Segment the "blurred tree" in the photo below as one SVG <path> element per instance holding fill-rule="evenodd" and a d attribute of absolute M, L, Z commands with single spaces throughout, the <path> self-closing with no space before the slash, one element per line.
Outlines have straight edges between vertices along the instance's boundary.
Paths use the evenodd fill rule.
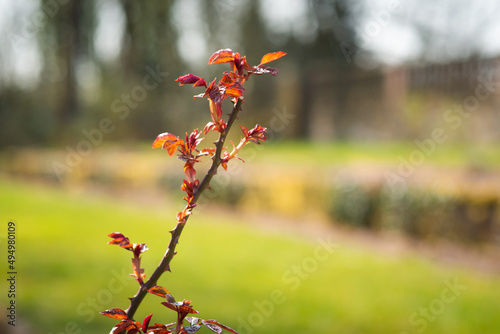
<path fill-rule="evenodd" d="M 70 131 L 71 124 L 78 118 L 81 108 L 78 86 L 77 69 L 81 61 L 87 58 L 92 58 L 93 51 L 94 17 L 94 1 L 83 1 L 71 0 L 59 6 L 52 16 L 48 10 L 54 1 L 42 0 L 41 7 L 48 16 L 47 23 L 38 35 L 44 60 L 45 80 L 42 84 L 42 89 L 50 96 L 49 105 L 54 109 L 54 124 L 53 139 L 60 140 L 66 138 Z"/>
<path fill-rule="evenodd" d="M 335 82 L 334 88 L 331 92 L 334 96 L 335 105 L 329 107 L 327 111 L 333 113 L 333 118 L 339 120 L 344 117 L 346 108 L 346 100 L 350 87 L 347 83 L 355 74 L 356 69 L 352 61 L 354 57 L 353 52 L 359 48 L 356 36 L 355 22 L 355 12 L 353 2 L 346 0 L 309 0 L 305 25 L 309 26 L 314 31 L 305 37 L 289 38 L 285 48 L 289 52 L 290 57 L 294 57 L 299 65 L 299 76 L 301 99 L 298 115 L 298 126 L 296 136 L 303 138 L 310 138 L 312 129 L 310 124 L 312 96 L 318 86 L 333 78 Z M 334 131 L 342 134 L 341 122 L 336 122 L 330 126 L 338 128 Z"/>
<path fill-rule="evenodd" d="M 161 1 L 157 2 L 126 0 L 121 0 L 125 17 L 124 43 L 121 54 L 121 65 L 123 81 L 126 85 L 121 87 L 121 91 L 128 91 L 135 85 L 141 85 L 145 76 L 150 72 L 163 73 L 177 71 L 181 72 L 179 56 L 175 47 L 177 39 L 177 34 L 170 18 L 172 14 L 173 1 Z M 126 132 L 128 137 L 141 139 L 148 138 L 154 133 L 162 130 L 162 124 L 157 121 L 168 116 L 160 117 L 165 104 L 163 96 L 167 93 L 170 82 L 174 80 L 173 76 L 167 79 L 162 78 L 158 86 L 151 90 L 147 90 L 147 99 L 136 102 L 141 102 L 127 120 Z"/>

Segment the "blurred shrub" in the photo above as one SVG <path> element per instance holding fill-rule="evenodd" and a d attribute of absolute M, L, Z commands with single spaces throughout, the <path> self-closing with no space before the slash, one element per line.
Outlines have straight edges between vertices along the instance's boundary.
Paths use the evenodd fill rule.
<path fill-rule="evenodd" d="M 374 223 L 374 215 L 378 202 L 378 195 L 376 191 L 371 191 L 356 183 L 342 183 L 337 185 L 333 185 L 330 196 L 330 200 L 329 213 L 333 220 L 341 222 L 358 227 L 373 227 Z"/>
<path fill-rule="evenodd" d="M 271 168 L 242 176 L 235 173 L 221 173 L 213 180 L 212 191 L 206 192 L 206 203 L 224 204 L 243 210 L 278 213 L 288 217 L 310 220 L 327 217 L 333 222 L 380 231 L 396 232 L 416 239 L 429 240 L 444 239 L 459 243 L 478 244 L 483 243 L 500 244 L 500 194 L 494 183 L 472 190 L 464 180 L 463 191 L 456 190 L 445 192 L 411 183 L 397 187 L 390 187 L 379 181 L 369 183 L 354 172 L 355 177 L 341 177 L 327 178 L 324 173 L 316 171 L 285 169 L 278 165 Z M 14 150 L 7 149 L 0 152 L 0 171 L 8 175 L 30 179 L 40 179 L 67 186 L 86 182 L 110 187 L 129 188 L 159 187 L 166 193 L 179 193 L 183 174 L 174 172 L 162 155 L 149 155 L 142 152 L 122 152 L 112 149 L 108 150 L 104 148 L 88 156 L 61 181 L 55 175 L 52 166 L 54 161 L 65 162 L 64 151 Z"/>
<path fill-rule="evenodd" d="M 350 226 L 367 228 L 377 231 L 396 232 L 416 239 L 427 240 L 445 239 L 456 242 L 472 244 L 479 244 L 483 243 L 500 244 L 500 214 L 499 209 L 500 197 L 491 194 L 486 196 L 480 194 L 470 193 L 442 194 L 434 189 L 428 189 L 414 186 L 389 187 L 385 185 L 366 185 L 354 180 L 333 183 L 329 185 L 330 198 L 327 210 L 332 221 Z"/>
<path fill-rule="evenodd" d="M 380 194 L 380 215 L 379 228 L 382 230 L 390 230 L 400 232 L 415 238 L 426 239 L 432 239 L 439 235 L 442 228 L 441 224 L 448 219 L 450 215 L 450 211 L 453 207 L 453 199 L 445 196 L 441 196 L 435 193 L 421 189 L 409 187 L 403 187 L 391 190 L 387 187 L 382 187 Z"/>

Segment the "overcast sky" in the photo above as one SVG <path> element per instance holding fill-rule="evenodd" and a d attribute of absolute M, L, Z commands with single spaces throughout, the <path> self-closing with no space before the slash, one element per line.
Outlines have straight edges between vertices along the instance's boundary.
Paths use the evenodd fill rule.
<path fill-rule="evenodd" d="M 352 2 L 359 13 L 358 34 L 362 49 L 375 53 L 378 59 L 388 64 L 399 64 L 417 58 L 423 50 L 421 39 L 412 25 L 415 21 L 424 23 L 439 32 L 432 36 L 439 48 L 434 54 L 430 53 L 430 58 L 434 57 L 437 61 L 444 59 L 465 57 L 470 50 L 478 49 L 486 56 L 495 56 L 500 54 L 500 1 L 494 0 L 463 1 L 457 0 L 422 1 L 414 0 L 358 0 Z M 39 0 L 26 0 L 15 2 L 8 0 L 0 0 L 0 63 L 2 75 L 16 81 L 22 81 L 24 86 L 29 87 L 40 74 L 42 63 L 37 44 L 36 33 L 50 17 L 42 12 L 38 6 Z M 308 0 L 259 0 L 267 28 L 277 34 L 288 34 L 300 39 L 314 38 L 315 30 L 314 22 L 307 21 Z M 98 23 L 95 45 L 98 55 L 102 60 L 111 62 L 118 56 L 124 24 L 124 17 L 116 0 L 99 0 Z M 201 28 L 192 24 L 198 20 L 189 20 L 189 26 L 182 26 L 183 22 L 178 20 L 180 35 L 178 48 L 187 51 L 183 56 L 194 63 L 201 61 L 197 57 L 204 59 L 209 52 Z M 203 0 L 184 0 L 176 2 L 174 19 L 188 13 L 192 16 L 201 15 L 196 10 L 196 4 Z M 233 10 L 238 7 L 239 0 L 224 0 L 224 4 Z M 460 2 L 468 8 L 459 7 Z M 194 49 L 198 52 L 188 52 Z"/>

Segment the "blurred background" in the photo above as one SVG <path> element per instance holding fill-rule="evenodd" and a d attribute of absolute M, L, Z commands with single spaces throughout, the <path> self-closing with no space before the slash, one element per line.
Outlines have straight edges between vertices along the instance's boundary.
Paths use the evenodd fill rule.
<path fill-rule="evenodd" d="M 20 2 L 0 1 L 0 214 L 5 227 L 0 233 L 5 247 L 8 220 L 18 225 L 18 326 L 0 329 L 22 333 L 80 333 L 109 330 L 114 323 L 96 313 L 109 307 L 127 308 L 127 298 L 137 291 L 132 278 L 127 278 L 129 255 L 105 245 L 107 233 L 120 230 L 136 242 L 146 242 L 151 251 L 145 254 L 151 273 L 163 251 L 175 212 L 182 209 L 182 163 L 150 147 L 158 133 L 171 132 L 180 135 L 204 126 L 209 119 L 205 100 L 191 98 L 201 89 L 178 86 L 174 79 L 189 72 L 211 81 L 227 69 L 226 64 L 207 66 L 208 57 L 218 49 L 229 48 L 246 56 L 252 66 L 267 52 L 284 51 L 288 55 L 269 65 L 280 70 L 279 76 L 253 76 L 246 85 L 244 109 L 239 121 L 251 128 L 256 122 L 268 128 L 269 139 L 264 145 L 249 147 L 241 154 L 247 163 L 234 162 L 226 173 L 219 173 L 193 219 L 193 227 L 173 264 L 180 267 L 163 283 L 179 299 L 191 299 L 206 318 L 216 318 L 243 333 L 320 332 L 365 333 L 393 332 L 398 333 L 497 333 L 500 308 L 500 130 L 500 3 L 493 0 L 470 1 L 328 0 L 210 0 L 135 1 L 127 0 L 27 0 Z M 152 298 L 145 310 L 158 313 L 159 301 Z M 323 246 L 334 240 L 337 248 L 331 252 Z M 214 225 L 221 231 L 208 240 Z M 11 301 L 2 294 L 0 301 L 5 306 Z M 319 257 L 318 247 L 329 255 Z"/>

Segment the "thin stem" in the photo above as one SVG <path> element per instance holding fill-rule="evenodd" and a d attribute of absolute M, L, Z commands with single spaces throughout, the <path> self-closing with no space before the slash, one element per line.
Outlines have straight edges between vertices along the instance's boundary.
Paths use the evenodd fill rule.
<path fill-rule="evenodd" d="M 182 324 L 183 320 L 180 314 L 181 313 L 178 313 L 177 320 L 177 326 L 176 324 L 175 334 L 179 334 L 180 332 L 180 331 Z"/>
<path fill-rule="evenodd" d="M 241 105 L 243 101 L 240 97 L 234 106 L 227 123 L 226 129 L 220 133 L 219 138 L 216 143 L 216 150 L 211 167 L 200 184 L 198 188 L 194 190 L 193 197 L 193 202 L 196 203 L 203 191 L 207 188 L 210 183 L 211 179 L 217 174 L 217 170 L 221 162 L 222 158 L 221 159 L 222 152 L 227 135 L 234 122 L 237 118 L 238 113 L 241 109 Z"/>
<path fill-rule="evenodd" d="M 158 266 L 149 279 L 141 286 L 135 296 L 131 299 L 131 303 L 126 312 L 127 312 L 128 319 L 133 319 L 135 313 L 142 302 L 148 291 L 148 290 L 157 285 L 157 281 L 166 270 L 170 271 L 170 263 L 176 253 L 175 249 L 183 229 L 189 217 L 190 216 L 186 216 L 184 221 L 178 222 L 176 226 L 171 232 L 171 239 L 164 255 Z M 192 204 L 195 204 L 203 192 L 209 185 L 214 175 L 216 175 L 217 171 L 222 159 L 221 157 L 225 141 L 228 133 L 233 124 L 236 119 L 241 107 L 243 101 L 240 97 L 234 105 L 228 120 L 226 129 L 220 133 L 219 137 L 216 143 L 216 150 L 211 167 L 198 187 L 194 190 Z"/>

